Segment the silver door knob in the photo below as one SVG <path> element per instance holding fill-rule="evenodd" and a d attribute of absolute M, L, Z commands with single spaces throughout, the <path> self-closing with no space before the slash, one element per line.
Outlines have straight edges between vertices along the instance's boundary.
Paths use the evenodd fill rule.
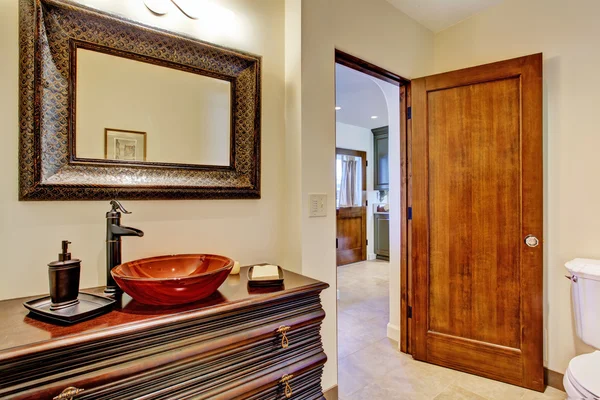
<path fill-rule="evenodd" d="M 526 245 L 533 248 L 538 246 L 539 244 L 539 239 L 536 237 L 532 235 L 527 235 L 529 236 L 526 236 L 524 241 Z"/>

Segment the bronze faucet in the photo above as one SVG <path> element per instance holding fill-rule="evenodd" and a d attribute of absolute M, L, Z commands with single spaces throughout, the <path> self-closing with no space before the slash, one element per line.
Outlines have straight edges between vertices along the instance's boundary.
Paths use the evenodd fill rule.
<path fill-rule="evenodd" d="M 122 293 L 122 291 L 115 282 L 111 274 L 111 270 L 115 267 L 121 264 L 121 237 L 126 236 L 134 236 L 141 237 L 145 234 L 141 230 L 125 226 L 121 226 L 121 212 L 125 214 L 132 214 L 125 209 L 118 200 L 112 200 L 110 203 L 112 207 L 111 211 L 106 213 L 107 226 L 106 233 L 106 250 L 107 272 L 107 284 L 104 293 L 108 295 L 114 295 Z"/>

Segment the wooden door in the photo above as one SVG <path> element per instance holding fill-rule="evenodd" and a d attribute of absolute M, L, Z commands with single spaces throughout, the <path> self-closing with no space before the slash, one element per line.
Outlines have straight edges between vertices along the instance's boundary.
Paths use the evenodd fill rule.
<path fill-rule="evenodd" d="M 336 255 L 337 261 L 337 265 L 340 266 L 367 260 L 366 259 L 366 242 L 367 238 L 366 227 L 366 207 L 345 207 L 337 209 L 336 213 L 337 221 L 337 250 Z"/>
<path fill-rule="evenodd" d="M 359 262 L 367 260 L 367 241 L 366 188 L 366 175 L 367 157 L 366 152 L 338 148 L 336 151 L 336 170 L 340 169 L 338 161 L 339 156 L 348 156 L 356 158 L 359 162 L 359 169 L 361 172 L 357 183 L 360 187 L 360 195 L 355 206 L 344 205 L 340 206 L 339 199 L 335 198 L 338 205 L 336 212 L 337 228 L 336 250 L 337 266 Z M 339 196 L 339 187 L 338 192 L 337 196 Z"/>
<path fill-rule="evenodd" d="M 542 235 L 543 210 L 542 167 L 542 55 L 538 54 L 507 61 L 412 80 L 412 259 L 414 294 L 412 351 L 414 358 L 540 391 L 544 389 L 543 370 Z"/>

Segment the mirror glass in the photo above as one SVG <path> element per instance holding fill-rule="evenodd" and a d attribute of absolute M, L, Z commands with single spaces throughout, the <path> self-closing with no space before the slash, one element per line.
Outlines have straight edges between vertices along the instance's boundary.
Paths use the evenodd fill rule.
<path fill-rule="evenodd" d="M 119 160 L 134 162 L 189 164 L 213 166 L 229 166 L 231 149 L 231 82 L 224 80 L 90 50 L 77 48 L 75 130 L 75 154 L 77 158 Z"/>

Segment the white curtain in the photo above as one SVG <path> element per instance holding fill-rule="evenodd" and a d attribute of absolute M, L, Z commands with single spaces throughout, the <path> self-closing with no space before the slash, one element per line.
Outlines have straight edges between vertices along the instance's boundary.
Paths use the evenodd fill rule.
<path fill-rule="evenodd" d="M 338 155 L 341 159 L 341 178 L 339 194 L 339 207 L 355 207 L 362 206 L 362 166 L 361 159 L 358 157 L 345 155 Z"/>

